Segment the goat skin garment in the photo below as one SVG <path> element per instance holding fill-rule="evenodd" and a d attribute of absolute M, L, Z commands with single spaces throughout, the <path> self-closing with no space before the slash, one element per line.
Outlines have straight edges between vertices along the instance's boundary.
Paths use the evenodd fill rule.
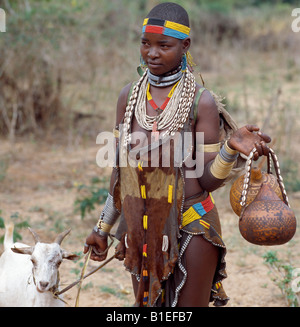
<path fill-rule="evenodd" d="M 120 167 L 119 176 L 119 189 L 118 193 L 122 204 L 121 222 L 116 235 L 124 244 L 119 246 L 126 250 L 124 264 L 127 270 L 137 277 L 140 281 L 136 301 L 136 306 L 145 306 L 145 302 L 150 306 L 154 306 L 162 291 L 161 282 L 168 279 L 174 268 L 179 258 L 178 240 L 181 236 L 180 235 L 179 227 L 181 223 L 181 214 L 183 203 L 183 181 L 179 167 L 142 167 L 144 168 L 128 166 Z M 145 163 L 145 157 L 141 159 Z M 144 274 L 148 278 L 143 278 Z M 145 297 L 145 291 L 148 295 Z"/>
<path fill-rule="evenodd" d="M 226 249 L 221 237 L 221 230 L 217 210 L 215 206 L 202 216 L 198 217 L 182 228 L 183 212 L 187 211 L 192 205 L 202 202 L 210 195 L 206 192 L 197 197 L 190 199 L 184 199 L 184 171 L 181 160 L 181 166 L 176 163 L 176 149 L 175 142 L 171 142 L 169 152 L 173 160 L 168 167 L 151 167 L 149 151 L 150 147 L 145 147 L 138 150 L 138 164 L 132 166 L 128 153 L 131 147 L 128 147 L 126 153 L 122 152 L 122 145 L 117 152 L 117 164 L 123 155 L 122 166 L 117 165 L 117 176 L 114 186 L 113 194 L 115 204 L 121 212 L 121 219 L 115 236 L 120 240 L 116 250 L 121 252 L 120 258 L 124 258 L 124 266 L 139 282 L 135 306 L 176 306 L 179 293 L 184 285 L 187 275 L 184 265 L 184 253 L 192 237 L 200 236 L 220 249 L 219 262 L 215 274 L 211 291 L 211 299 L 216 306 L 227 304 L 228 298 L 222 287 L 221 281 L 226 278 L 225 259 Z M 191 131 L 193 116 L 192 109 L 190 115 L 180 133 Z M 162 145 L 158 141 L 155 145 L 151 144 L 151 150 L 155 148 L 159 149 L 159 163 L 162 159 Z M 119 144 L 123 141 L 121 131 L 120 135 Z M 191 149 L 186 153 L 193 153 Z"/>

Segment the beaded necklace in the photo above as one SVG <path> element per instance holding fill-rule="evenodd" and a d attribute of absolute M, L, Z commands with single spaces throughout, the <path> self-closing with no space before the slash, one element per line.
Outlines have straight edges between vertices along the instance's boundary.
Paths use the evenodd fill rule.
<path fill-rule="evenodd" d="M 165 130 L 161 136 L 163 138 L 170 135 L 173 136 L 178 129 L 182 128 L 187 118 L 192 106 L 196 87 L 195 78 L 188 68 L 178 83 L 177 87 L 175 88 L 172 96 L 165 108 L 157 117 L 150 116 L 146 114 L 146 98 L 148 83 L 147 72 L 148 74 L 148 68 L 134 87 L 125 111 L 123 131 L 124 135 L 124 141 L 123 143 L 125 150 L 131 141 L 130 129 L 133 112 L 135 112 L 135 116 L 140 127 L 148 131 L 152 131 L 154 122 L 158 119 L 159 125 L 158 130 Z"/>
<path fill-rule="evenodd" d="M 179 82 L 179 80 L 172 88 L 163 104 L 162 104 L 160 108 L 155 102 L 150 92 L 150 83 L 148 83 L 147 90 L 147 99 L 149 103 L 152 107 L 157 113 L 156 119 L 153 124 L 152 131 L 153 132 L 157 132 L 158 130 L 158 118 L 159 116 L 166 107 L 170 100 L 173 94 L 175 89 Z"/>

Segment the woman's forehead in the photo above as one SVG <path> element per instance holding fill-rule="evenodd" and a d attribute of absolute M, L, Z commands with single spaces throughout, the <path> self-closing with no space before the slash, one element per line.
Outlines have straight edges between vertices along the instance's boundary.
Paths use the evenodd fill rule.
<path fill-rule="evenodd" d="M 142 40 L 146 40 L 159 43 L 181 43 L 181 40 L 177 39 L 173 37 L 159 34 L 153 33 L 146 33 L 146 32 L 142 34 L 141 38 Z"/>

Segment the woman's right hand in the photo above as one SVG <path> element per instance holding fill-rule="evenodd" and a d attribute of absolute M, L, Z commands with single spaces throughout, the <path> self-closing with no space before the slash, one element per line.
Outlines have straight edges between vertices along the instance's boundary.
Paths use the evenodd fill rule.
<path fill-rule="evenodd" d="M 84 251 L 82 252 L 87 253 L 91 245 L 93 248 L 90 258 L 95 261 L 102 261 L 106 259 L 107 255 L 107 251 L 105 251 L 107 248 L 108 244 L 107 240 L 107 236 L 101 236 L 93 230 L 89 236 L 86 239 L 84 246 Z"/>
<path fill-rule="evenodd" d="M 230 138 L 227 143 L 229 147 L 242 153 L 248 156 L 254 147 L 256 148 L 256 153 L 255 151 L 253 160 L 257 160 L 261 156 L 267 156 L 269 152 L 269 148 L 266 143 L 270 143 L 272 139 L 268 135 L 261 132 L 259 128 L 255 125 L 247 125 L 240 128 L 232 134 Z"/>

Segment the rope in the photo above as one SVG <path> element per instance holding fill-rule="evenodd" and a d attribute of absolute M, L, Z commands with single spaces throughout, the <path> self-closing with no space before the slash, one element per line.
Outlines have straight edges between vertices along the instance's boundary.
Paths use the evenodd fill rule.
<path fill-rule="evenodd" d="M 286 191 L 284 185 L 280 170 L 279 163 L 278 159 L 273 149 L 269 148 L 268 161 L 268 173 L 269 175 L 271 173 L 272 163 L 273 160 L 274 168 L 276 173 L 277 179 L 285 204 L 290 207 Z M 240 221 L 242 218 L 243 214 L 246 207 L 246 203 L 249 186 L 250 182 L 251 168 L 254 155 L 255 151 L 256 153 L 256 148 L 254 147 L 252 151 L 250 153 L 248 157 L 246 162 L 245 167 L 246 172 L 244 177 L 243 190 L 241 195 L 241 199 L 240 204 L 242 206 L 242 210 L 240 216 Z"/>
<path fill-rule="evenodd" d="M 86 269 L 87 266 L 91 255 L 91 253 L 93 249 L 94 248 L 90 247 L 87 255 L 85 259 L 85 262 L 83 268 L 81 272 L 81 276 L 79 282 L 79 286 L 76 299 L 75 306 L 76 307 L 80 306 L 79 305 L 79 297 L 81 289 L 83 279 Z"/>

